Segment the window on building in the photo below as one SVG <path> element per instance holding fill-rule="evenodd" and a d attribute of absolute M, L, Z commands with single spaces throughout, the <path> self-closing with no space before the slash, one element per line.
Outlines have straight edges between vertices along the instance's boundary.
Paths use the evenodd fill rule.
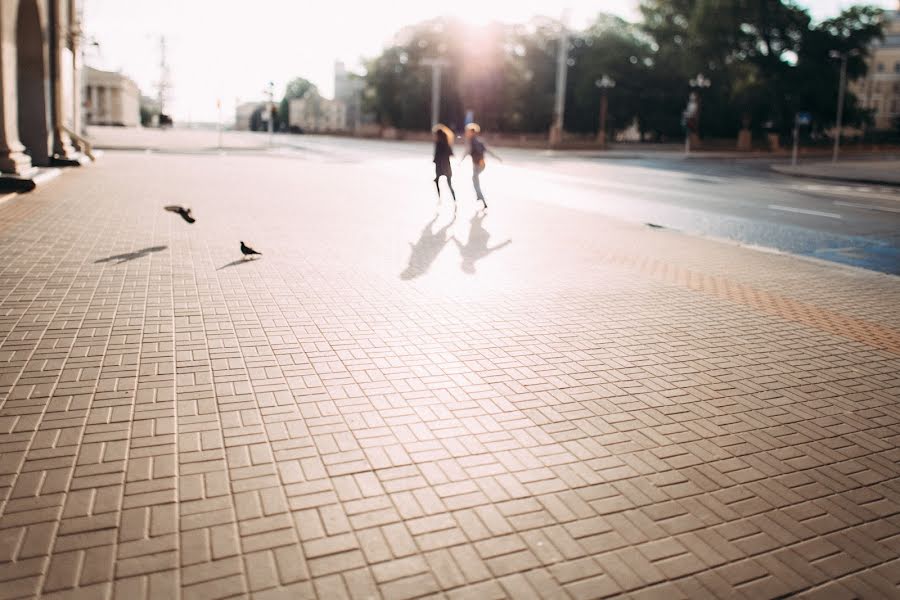
<path fill-rule="evenodd" d="M 900 61 L 896 62 L 895 63 L 894 68 L 894 72 L 900 74 Z"/>
<path fill-rule="evenodd" d="M 879 62 L 878 64 L 877 62 L 877 72 L 882 73 L 884 72 L 884 63 Z"/>

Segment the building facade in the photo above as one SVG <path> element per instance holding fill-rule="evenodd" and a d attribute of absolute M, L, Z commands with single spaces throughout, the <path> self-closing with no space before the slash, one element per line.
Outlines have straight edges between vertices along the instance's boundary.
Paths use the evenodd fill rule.
<path fill-rule="evenodd" d="M 107 125 L 133 127 L 140 125 L 140 92 L 136 83 L 120 73 L 97 70 L 86 66 L 84 91 L 85 97 L 85 120 L 88 125 Z"/>
<path fill-rule="evenodd" d="M 341 102 L 345 105 L 347 127 L 350 131 L 357 132 L 363 124 L 362 95 L 365 84 L 363 78 L 347 70 L 343 62 L 337 60 L 334 67 L 334 99 Z"/>
<path fill-rule="evenodd" d="M 345 103 L 339 100 L 331 100 L 320 96 L 314 91 L 299 99 L 294 99 L 289 102 L 289 125 L 291 129 L 298 128 L 304 132 L 343 132 L 348 130 L 347 107 Z"/>
<path fill-rule="evenodd" d="M 83 125 L 80 121 L 81 55 L 80 0 L 0 0 L 0 179 L 7 184 L 17 181 L 26 185 L 36 174 L 36 167 L 54 164 L 78 164 L 82 156 L 80 150 L 86 147 L 77 133 Z"/>
<path fill-rule="evenodd" d="M 884 38 L 873 47 L 868 63 L 868 71 L 865 78 L 855 82 L 853 90 L 861 102 L 862 106 L 873 111 L 874 119 L 874 129 L 879 130 L 889 130 L 894 128 L 896 119 L 900 116 L 900 2 L 897 10 L 884 11 Z"/>
<path fill-rule="evenodd" d="M 253 114 L 259 107 L 263 105 L 263 101 L 255 101 L 251 102 L 247 102 L 236 104 L 234 130 L 247 131 L 251 130 L 251 121 Z"/>

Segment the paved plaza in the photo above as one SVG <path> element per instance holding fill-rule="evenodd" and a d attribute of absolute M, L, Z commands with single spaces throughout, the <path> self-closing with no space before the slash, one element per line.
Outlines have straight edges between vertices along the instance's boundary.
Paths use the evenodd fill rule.
<path fill-rule="evenodd" d="M 361 160 L 248 150 L 246 154 L 109 152 L 95 163 L 0 204 L 0 593 L 0 598 L 422 598 L 779 598 L 897 598 L 900 587 L 900 278 L 889 275 L 774 253 L 623 221 L 554 201 L 568 190 L 514 164 L 489 166 L 483 177 L 490 209 L 477 212 L 466 168 L 455 179 L 460 207 L 435 200 L 429 157 Z M 195 225 L 161 208 L 171 203 L 192 207 Z M 240 240 L 264 253 L 257 260 L 241 260 Z M 603 203 L 603 190 L 580 191 Z"/>

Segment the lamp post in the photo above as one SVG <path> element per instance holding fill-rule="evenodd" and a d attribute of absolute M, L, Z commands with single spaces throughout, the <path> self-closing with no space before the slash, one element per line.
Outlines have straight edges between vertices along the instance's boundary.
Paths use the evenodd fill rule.
<path fill-rule="evenodd" d="M 564 124 L 565 97 L 568 62 L 569 31 L 567 26 L 569 13 L 567 8 L 563 14 L 560 23 L 560 36 L 557 57 L 555 88 L 555 96 L 552 122 L 549 134 L 549 143 L 553 148 L 561 144 Z"/>
<path fill-rule="evenodd" d="M 685 153 L 689 155 L 691 146 L 691 136 L 696 135 L 695 131 L 699 130 L 699 123 L 701 99 L 700 98 L 699 90 L 711 87 L 711 80 L 701 73 L 688 81 L 689 85 L 692 91 L 689 96 L 688 103 L 684 113 L 684 118 L 686 130 L 685 147 Z"/>
<path fill-rule="evenodd" d="M 832 162 L 836 163 L 838 159 L 841 134 L 846 83 L 846 75 L 848 56 L 856 56 L 859 52 L 855 49 L 848 52 L 843 52 L 834 50 L 829 53 L 830 58 L 841 60 L 840 71 L 835 136 L 833 151 Z"/>
<path fill-rule="evenodd" d="M 442 68 L 449 65 L 449 61 L 439 58 L 423 59 L 420 64 L 427 66 L 431 66 L 432 70 L 432 89 L 431 112 L 431 126 L 434 127 L 439 121 L 441 86 L 441 80 Z"/>
<path fill-rule="evenodd" d="M 615 80 L 605 74 L 601 78 L 595 81 L 595 86 L 601 90 L 600 118 L 597 142 L 598 141 L 602 148 L 606 149 L 606 138 L 607 140 L 606 130 L 608 103 L 607 93 L 609 89 L 614 88 L 616 84 Z"/>
<path fill-rule="evenodd" d="M 268 126 L 268 146 L 272 146 L 274 126 L 274 81 L 269 81 L 267 85 L 266 93 L 269 99 L 266 109 L 267 110 Z"/>

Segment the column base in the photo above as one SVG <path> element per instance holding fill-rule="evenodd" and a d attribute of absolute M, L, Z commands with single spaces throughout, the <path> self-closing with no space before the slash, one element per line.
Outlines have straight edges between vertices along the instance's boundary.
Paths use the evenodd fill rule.
<path fill-rule="evenodd" d="M 0 157 L 0 175 L 22 176 L 26 175 L 36 168 L 33 164 L 30 156 L 23 151 L 19 150 L 6 150 Z"/>
<path fill-rule="evenodd" d="M 10 174 L 4 173 L 0 174 L 0 192 L 26 192 L 34 190 L 37 186 L 55 178 L 61 173 L 60 169 L 54 168 L 41 168 L 33 167 L 28 170 L 20 174 Z"/>
<path fill-rule="evenodd" d="M 91 163 L 93 161 L 81 152 L 73 152 L 67 157 L 57 156 L 51 157 L 51 166 L 58 167 L 72 167 L 85 166 Z"/>

